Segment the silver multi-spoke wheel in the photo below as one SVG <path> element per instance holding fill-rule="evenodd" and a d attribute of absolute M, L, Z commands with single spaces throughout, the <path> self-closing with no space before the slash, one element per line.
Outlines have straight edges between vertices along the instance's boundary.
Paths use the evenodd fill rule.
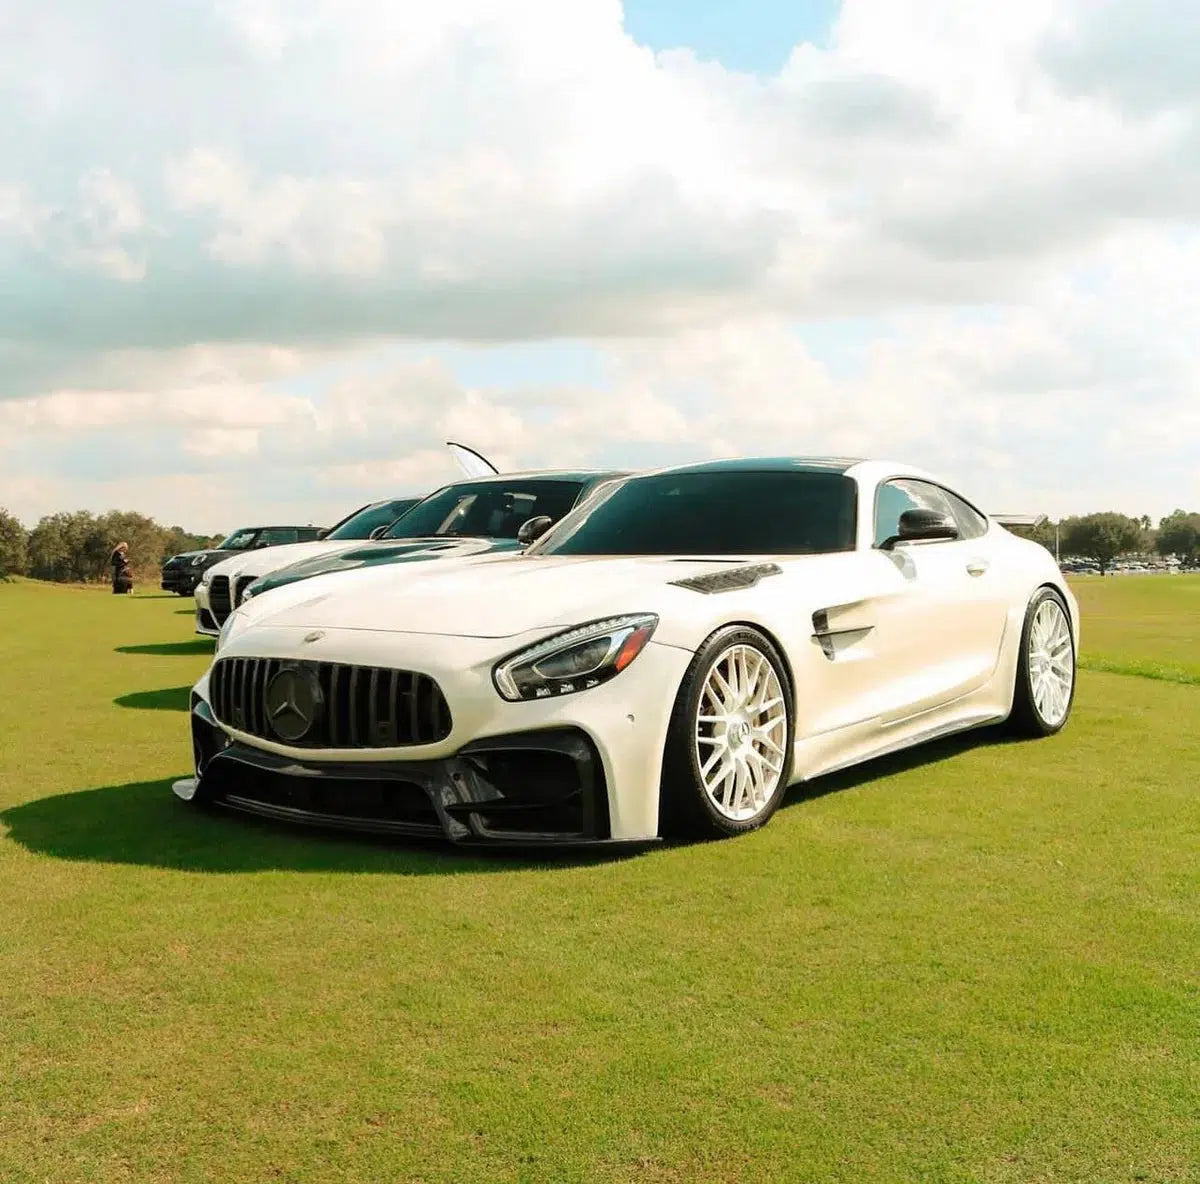
<path fill-rule="evenodd" d="M 709 670 L 702 687 L 695 722 L 696 761 L 703 789 L 715 810 L 733 822 L 751 821 L 771 803 L 783 775 L 789 731 L 788 709 L 780 679 L 770 659 L 754 646 L 739 643 L 721 652 Z"/>
<path fill-rule="evenodd" d="M 1071 630 L 1064 609 L 1056 597 L 1047 597 L 1037 606 L 1029 632 L 1028 647 L 1028 668 L 1032 695 L 1035 707 L 1046 725 L 1054 729 L 1063 722 L 1071 705 L 1075 668 Z"/>

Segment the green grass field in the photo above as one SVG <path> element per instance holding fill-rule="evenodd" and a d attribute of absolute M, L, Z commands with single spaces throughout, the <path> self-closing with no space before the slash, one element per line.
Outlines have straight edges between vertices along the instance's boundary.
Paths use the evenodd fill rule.
<path fill-rule="evenodd" d="M 1172 576 L 1084 578 L 1072 583 L 1084 616 L 1084 657 L 1088 668 L 1123 673 L 1131 673 L 1200 685 L 1200 575 Z"/>
<path fill-rule="evenodd" d="M 1200 687 L 1170 679 L 1200 672 L 1200 578 L 1121 578 L 1081 582 L 1087 662 L 1157 673 L 1153 678 L 1086 670 L 1069 728 L 1053 740 L 1017 744 L 983 736 L 941 744 L 797 790 L 766 830 L 732 842 L 662 848 L 619 860 L 530 862 L 314 837 L 238 819 L 195 815 L 171 796 L 168 783 L 190 769 L 185 697 L 211 649 L 191 636 L 190 601 L 16 584 L 0 586 L 0 1182 L 267 1181 L 884 1181 L 1200 1181 Z"/>

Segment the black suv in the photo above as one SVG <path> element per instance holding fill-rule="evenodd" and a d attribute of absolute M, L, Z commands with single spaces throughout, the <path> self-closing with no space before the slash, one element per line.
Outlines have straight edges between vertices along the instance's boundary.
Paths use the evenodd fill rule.
<path fill-rule="evenodd" d="M 291 543 L 314 541 L 322 537 L 326 531 L 310 524 L 306 526 L 259 526 L 242 528 L 232 533 L 213 549 L 187 552 L 173 556 L 162 563 L 161 586 L 163 590 L 184 596 L 192 595 L 205 569 L 229 557 L 232 553 Z"/>

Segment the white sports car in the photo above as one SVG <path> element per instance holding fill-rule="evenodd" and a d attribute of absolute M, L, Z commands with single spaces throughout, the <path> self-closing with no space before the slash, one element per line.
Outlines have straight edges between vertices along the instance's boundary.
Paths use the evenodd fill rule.
<path fill-rule="evenodd" d="M 235 612 L 224 627 L 214 663 L 190 697 L 196 775 L 174 785 L 177 796 L 283 819 L 357 830 L 439 836 L 463 843 L 570 844 L 643 841 L 670 834 L 731 835 L 767 822 L 790 784 L 959 730 L 1006 721 L 1023 736 L 1046 736 L 1063 728 L 1072 705 L 1079 620 L 1077 603 L 1047 550 L 1013 535 L 934 477 L 899 464 L 831 459 L 770 459 L 715 462 L 630 477 L 578 508 L 522 555 L 497 554 L 424 565 L 399 581 L 388 567 L 321 576 L 265 594 Z"/>

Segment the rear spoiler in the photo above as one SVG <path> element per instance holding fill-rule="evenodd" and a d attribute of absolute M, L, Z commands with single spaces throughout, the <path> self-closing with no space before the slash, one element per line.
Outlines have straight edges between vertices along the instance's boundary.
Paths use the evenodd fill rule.
<path fill-rule="evenodd" d="M 994 514 L 989 516 L 992 521 L 1004 527 L 1018 527 L 1031 528 L 1039 526 L 1048 520 L 1046 514 Z"/>

